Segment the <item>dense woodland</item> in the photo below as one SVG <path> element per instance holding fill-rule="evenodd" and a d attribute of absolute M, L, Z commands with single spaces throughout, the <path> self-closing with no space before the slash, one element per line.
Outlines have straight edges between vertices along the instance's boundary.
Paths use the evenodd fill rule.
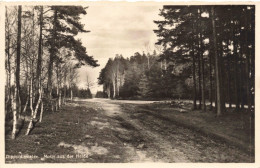
<path fill-rule="evenodd" d="M 156 50 L 151 53 L 136 53 L 129 58 L 125 58 L 121 55 L 117 55 L 114 59 L 110 58 L 105 67 L 101 70 L 99 78 L 99 84 L 103 85 L 103 94 L 110 98 L 137 99 L 188 99 L 193 100 L 193 109 L 197 109 L 205 111 L 207 107 L 212 110 L 214 106 L 218 117 L 225 112 L 226 107 L 231 108 L 234 104 L 236 110 L 247 108 L 246 109 L 254 114 L 255 76 L 255 6 L 247 6 L 243 5 L 229 6 L 224 6 L 163 6 L 159 13 L 162 19 L 154 22 L 159 28 L 153 32 L 158 36 L 158 40 L 154 47 Z M 205 106 L 208 101 L 209 106 Z"/>
<path fill-rule="evenodd" d="M 80 15 L 87 15 L 86 8 L 79 6 L 7 6 L 5 13 L 5 62 L 6 68 L 5 107 L 6 131 L 11 130 L 12 139 L 15 139 L 20 129 L 24 124 L 27 119 L 28 122 L 26 135 L 29 135 L 36 122 L 40 122 L 44 121 L 43 116 L 43 112 L 49 112 L 58 110 L 65 102 L 66 98 L 72 98 L 75 96 L 83 97 L 87 95 L 91 95 L 89 88 L 86 90 L 79 89 L 76 85 L 78 77 L 77 68 L 86 65 L 94 67 L 98 66 L 97 62 L 93 57 L 88 55 L 85 48 L 77 37 L 77 33 L 85 33 L 90 32 L 84 29 L 84 25 L 80 21 Z"/>

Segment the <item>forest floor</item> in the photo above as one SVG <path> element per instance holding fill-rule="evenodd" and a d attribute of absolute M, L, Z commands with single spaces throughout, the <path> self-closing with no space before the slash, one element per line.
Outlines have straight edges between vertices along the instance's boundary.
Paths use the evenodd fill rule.
<path fill-rule="evenodd" d="M 24 135 L 28 122 L 21 131 L 16 140 L 11 140 L 9 135 L 6 135 L 5 147 L 6 163 L 40 163 L 44 162 L 51 163 L 78 163 L 82 162 L 99 163 L 152 162 L 218 162 L 222 163 L 231 162 L 254 162 L 253 140 L 248 127 L 249 122 L 246 122 L 247 114 L 231 112 L 222 117 L 218 118 L 211 112 L 190 111 L 189 104 L 180 104 L 159 102 L 139 101 L 131 101 L 100 99 L 76 99 L 72 102 L 69 102 L 61 109 L 57 112 L 44 114 L 43 123 L 37 123 L 29 136 Z"/>

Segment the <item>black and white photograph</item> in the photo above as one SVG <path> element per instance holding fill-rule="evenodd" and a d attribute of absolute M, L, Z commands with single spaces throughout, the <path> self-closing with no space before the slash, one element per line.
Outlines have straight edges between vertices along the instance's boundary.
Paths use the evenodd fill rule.
<path fill-rule="evenodd" d="M 255 110 L 256 50 L 256 7 L 255 3 L 231 4 L 218 4 L 208 3 L 186 4 L 161 2 L 107 2 L 88 2 L 68 4 L 29 3 L 23 4 L 3 3 L 1 26 L 4 32 L 2 57 L 3 69 L 2 77 L 3 91 L 3 123 L 4 131 L 1 136 L 4 137 L 4 164 L 9 165 L 24 163 L 28 164 L 55 163 L 256 163 L 256 129 Z"/>

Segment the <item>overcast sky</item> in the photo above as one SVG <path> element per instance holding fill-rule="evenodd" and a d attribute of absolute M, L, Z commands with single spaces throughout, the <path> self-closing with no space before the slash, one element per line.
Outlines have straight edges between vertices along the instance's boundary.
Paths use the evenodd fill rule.
<path fill-rule="evenodd" d="M 82 18 L 82 22 L 85 26 L 86 29 L 92 31 L 89 33 L 84 33 L 79 36 L 86 47 L 89 55 L 93 55 L 95 59 L 97 59 L 100 66 L 95 68 L 87 67 L 82 67 L 79 71 L 79 81 L 78 85 L 81 87 L 86 87 L 86 80 L 88 75 L 91 81 L 96 83 L 91 89 L 92 93 L 96 93 L 97 90 L 102 91 L 102 86 L 97 86 L 97 79 L 99 75 L 100 70 L 104 67 L 106 63 L 109 58 L 114 58 L 116 54 L 121 54 L 125 57 L 129 57 L 136 52 L 141 52 L 146 51 L 145 44 L 149 43 L 152 49 L 154 44 L 156 41 L 156 36 L 153 31 L 157 27 L 152 21 L 160 19 L 159 15 L 159 10 L 163 7 L 158 5 L 159 6 L 142 6 L 124 5 L 94 6 L 90 6 L 87 10 L 87 14 Z"/>

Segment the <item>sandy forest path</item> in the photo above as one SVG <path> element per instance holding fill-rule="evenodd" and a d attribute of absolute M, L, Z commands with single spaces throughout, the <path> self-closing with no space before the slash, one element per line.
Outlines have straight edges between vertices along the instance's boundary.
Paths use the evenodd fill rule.
<path fill-rule="evenodd" d="M 181 127 L 154 115 L 144 110 L 140 109 L 138 105 L 153 103 L 155 101 L 116 100 L 102 99 L 90 99 L 84 101 L 98 103 L 103 110 L 105 115 L 112 119 L 110 122 L 111 126 L 119 130 L 117 136 L 124 144 L 127 148 L 128 161 L 133 162 L 211 162 L 229 162 L 250 161 L 250 157 L 245 154 L 236 148 L 222 142 L 200 134 L 198 132 L 185 128 Z"/>
<path fill-rule="evenodd" d="M 165 140 L 163 136 L 151 130 L 146 126 L 141 123 L 137 120 L 133 119 L 126 113 L 121 109 L 119 104 L 148 104 L 156 101 L 145 101 L 123 100 L 96 99 L 89 99 L 88 102 L 98 102 L 104 110 L 104 114 L 114 119 L 119 120 L 124 122 L 128 129 L 124 129 L 120 128 L 118 129 L 122 132 L 118 135 L 120 139 L 126 142 L 131 142 L 123 144 L 127 146 L 127 152 L 129 156 L 129 161 L 138 162 L 189 162 L 189 159 L 185 157 L 185 155 L 181 151 L 177 149 L 173 149 L 171 142 Z M 147 149 L 147 144 L 143 140 L 144 138 L 148 141 L 152 142 L 155 148 L 151 149 Z M 163 156 L 161 159 L 159 155 Z M 155 152 L 159 150 L 159 153 Z M 115 126 L 118 127 L 118 125 Z"/>

